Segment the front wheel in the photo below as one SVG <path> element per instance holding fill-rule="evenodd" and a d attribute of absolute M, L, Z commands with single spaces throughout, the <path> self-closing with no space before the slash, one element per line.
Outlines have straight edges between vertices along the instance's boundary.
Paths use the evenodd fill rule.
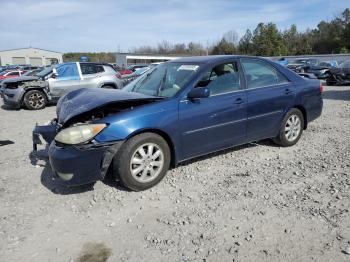
<path fill-rule="evenodd" d="M 274 140 L 275 143 L 285 147 L 291 146 L 297 143 L 299 140 L 302 134 L 304 127 L 304 119 L 303 115 L 301 111 L 295 108 L 293 108 L 287 113 L 282 122 L 280 129 L 279 134 Z"/>
<path fill-rule="evenodd" d="M 46 105 L 48 101 L 46 96 L 42 91 L 38 90 L 31 90 L 26 93 L 25 94 L 23 100 L 24 105 L 30 110 L 39 110 L 45 108 Z"/>
<path fill-rule="evenodd" d="M 152 133 L 143 133 L 128 140 L 121 148 L 115 157 L 113 163 L 113 167 L 123 185 L 128 188 L 135 191 L 140 191 L 148 189 L 160 182 L 169 168 L 171 156 L 169 147 L 166 141 L 159 135 Z"/>

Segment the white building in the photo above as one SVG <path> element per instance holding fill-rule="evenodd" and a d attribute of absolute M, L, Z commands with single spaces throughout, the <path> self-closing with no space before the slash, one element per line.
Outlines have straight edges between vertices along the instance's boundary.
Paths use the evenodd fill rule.
<path fill-rule="evenodd" d="M 9 65 L 30 64 L 36 66 L 42 66 L 51 65 L 52 62 L 62 63 L 63 61 L 62 57 L 62 53 L 42 49 L 38 48 L 34 48 L 30 47 L 31 48 L 25 48 L 15 49 L 0 51 L 0 65 L 4 66 L 5 65 Z"/>
<path fill-rule="evenodd" d="M 164 62 L 175 59 L 181 57 L 181 56 L 166 55 L 152 54 L 141 54 L 121 53 L 116 53 L 116 64 L 119 66 L 125 66 L 135 64 L 148 64 L 156 62 Z"/>

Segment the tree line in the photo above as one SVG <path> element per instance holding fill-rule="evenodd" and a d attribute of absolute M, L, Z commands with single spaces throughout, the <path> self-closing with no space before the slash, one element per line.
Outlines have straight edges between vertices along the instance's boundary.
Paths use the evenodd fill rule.
<path fill-rule="evenodd" d="M 341 14 L 330 21 L 321 21 L 315 29 L 309 29 L 303 32 L 299 32 L 296 25 L 291 25 L 291 27 L 285 30 L 279 30 L 275 23 L 259 23 L 253 31 L 248 29 L 243 36 L 239 39 L 235 30 L 228 31 L 221 39 L 212 45 L 205 47 L 199 43 L 191 42 L 187 44 L 183 43 L 172 44 L 167 41 L 162 41 L 156 47 L 146 46 L 132 49 L 131 52 L 138 53 L 165 54 L 190 54 L 195 55 L 214 54 L 240 54 L 264 56 L 306 55 L 316 54 L 346 53 L 350 52 L 350 11 L 347 7 Z"/>
<path fill-rule="evenodd" d="M 203 44 L 194 42 L 184 43 L 174 43 L 164 40 L 160 42 L 155 46 L 142 46 L 128 50 L 132 53 L 153 54 L 195 55 L 240 54 L 248 55 L 267 56 L 305 55 L 316 54 L 350 53 L 350 9 L 346 8 L 341 14 L 330 21 L 323 21 L 319 22 L 316 28 L 299 32 L 296 25 L 291 25 L 287 30 L 280 30 L 275 23 L 259 23 L 254 30 L 246 30 L 245 34 L 239 39 L 238 34 L 233 30 L 226 32 L 218 42 L 205 46 Z M 89 61 L 96 62 L 115 62 L 115 54 L 110 52 L 108 53 L 67 53 L 63 55 L 64 61 L 78 61 L 81 56 L 89 56 Z"/>

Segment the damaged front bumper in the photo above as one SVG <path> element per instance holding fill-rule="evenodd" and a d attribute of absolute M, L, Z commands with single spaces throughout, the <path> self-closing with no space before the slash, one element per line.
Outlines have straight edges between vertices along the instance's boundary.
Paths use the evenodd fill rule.
<path fill-rule="evenodd" d="M 23 95 L 24 92 L 23 89 L 19 88 L 15 89 L 7 89 L 3 87 L 2 86 L 0 93 L 3 100 L 4 104 L 17 108 L 20 108 L 21 106 L 21 102 Z"/>
<path fill-rule="evenodd" d="M 43 144 L 42 139 L 51 146 L 49 146 L 48 155 L 50 164 L 55 177 L 59 182 L 68 186 L 75 186 L 92 183 L 105 178 L 109 167 L 112 162 L 113 158 L 123 143 L 123 141 L 116 141 L 112 143 L 98 143 L 93 141 L 92 143 L 81 145 L 63 145 L 55 142 L 54 138 L 58 130 L 56 122 L 52 121 L 50 125 L 42 126 L 36 126 L 33 132 L 33 148 L 36 152 L 38 144 Z"/>

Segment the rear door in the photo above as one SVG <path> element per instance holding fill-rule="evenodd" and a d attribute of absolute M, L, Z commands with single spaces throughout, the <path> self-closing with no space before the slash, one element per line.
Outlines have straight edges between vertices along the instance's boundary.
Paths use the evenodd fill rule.
<path fill-rule="evenodd" d="M 245 139 L 246 125 L 246 98 L 242 83 L 242 77 L 237 60 L 233 60 L 220 64 L 216 65 L 205 73 L 196 88 L 207 87 L 211 92 L 210 97 L 191 101 L 185 98 L 179 103 L 179 127 L 181 139 L 182 158 L 185 159 L 203 154 L 241 143 Z"/>
<path fill-rule="evenodd" d="M 57 73 L 57 77 L 55 78 L 50 78 L 49 80 L 49 84 L 50 92 L 53 97 L 60 97 L 65 94 L 73 90 L 75 90 L 81 88 L 81 81 L 80 83 L 81 78 L 80 73 L 78 69 L 77 63 L 73 62 L 75 63 L 68 63 L 60 65 L 55 68 Z"/>
<path fill-rule="evenodd" d="M 80 63 L 80 68 L 82 76 L 81 82 L 81 86 L 87 88 L 94 88 L 98 87 L 99 80 L 102 76 L 103 71 L 104 73 L 104 69 L 102 65 L 95 64 L 89 63 Z"/>
<path fill-rule="evenodd" d="M 240 60 L 245 73 L 247 88 L 247 140 L 252 141 L 276 136 L 285 113 L 288 108 L 293 105 L 295 93 L 293 84 L 281 73 L 277 69 L 267 62 L 260 59 L 249 58 L 245 58 Z"/>

